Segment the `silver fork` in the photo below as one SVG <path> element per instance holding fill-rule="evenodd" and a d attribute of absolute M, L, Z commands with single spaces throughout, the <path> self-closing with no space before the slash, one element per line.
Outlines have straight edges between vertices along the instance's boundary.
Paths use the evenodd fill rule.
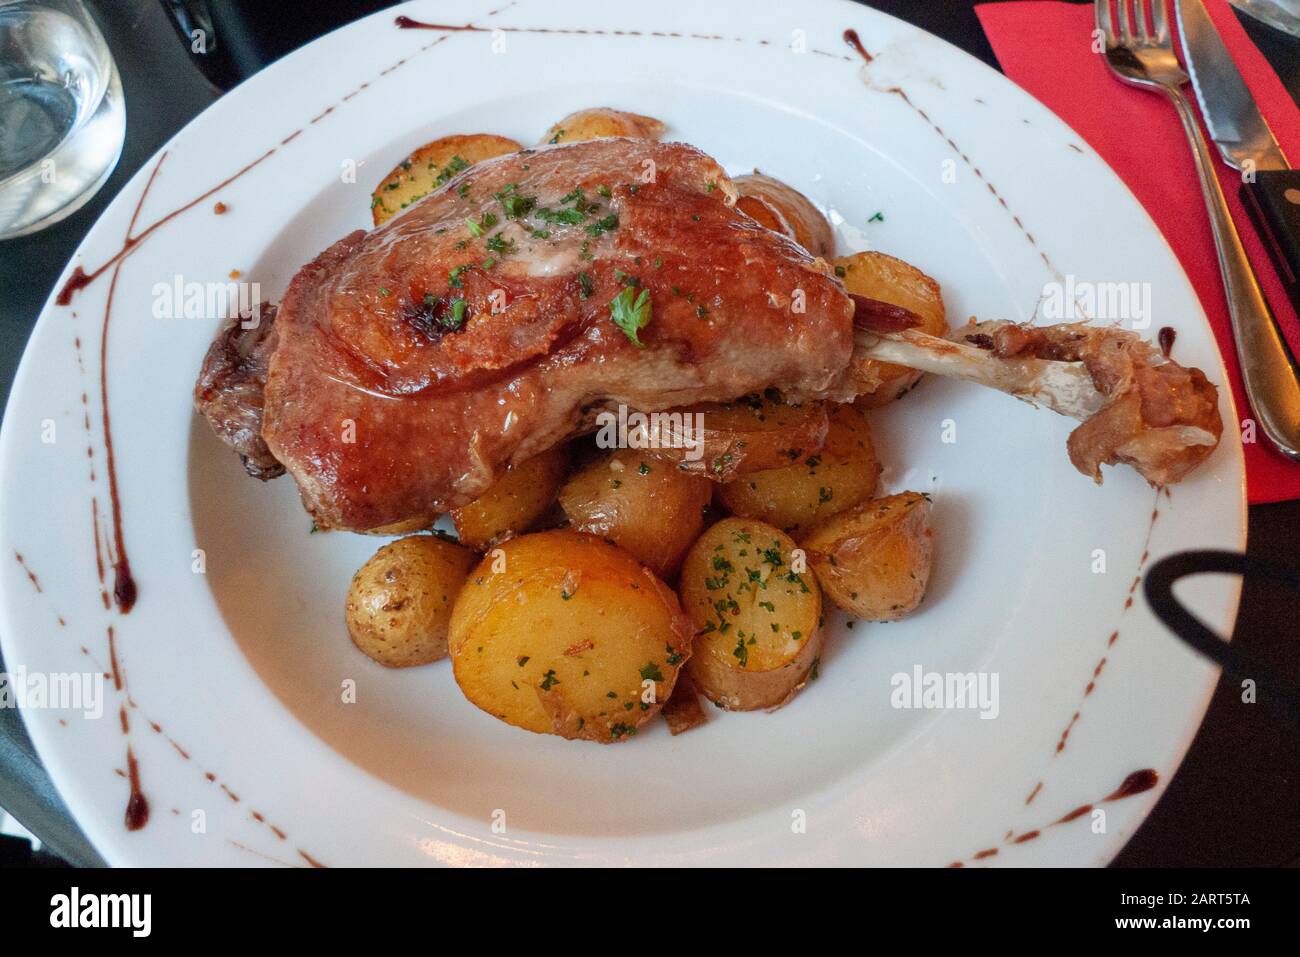
<path fill-rule="evenodd" d="M 1096 24 L 1104 39 L 1106 60 L 1113 73 L 1125 83 L 1162 92 L 1173 102 L 1191 144 L 1213 232 L 1246 393 L 1266 437 L 1286 456 L 1300 461 L 1300 378 L 1243 249 L 1215 172 L 1213 157 L 1200 130 L 1194 110 L 1182 89 L 1188 80 L 1173 49 L 1165 0 L 1095 0 Z"/>

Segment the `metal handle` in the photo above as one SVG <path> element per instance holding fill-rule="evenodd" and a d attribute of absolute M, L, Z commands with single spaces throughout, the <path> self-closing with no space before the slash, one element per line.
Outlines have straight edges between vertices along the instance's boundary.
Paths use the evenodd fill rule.
<path fill-rule="evenodd" d="M 1216 175 L 1214 161 L 1189 102 L 1177 87 L 1163 86 L 1174 103 L 1192 147 L 1216 245 L 1246 394 L 1265 436 L 1287 457 L 1300 461 L 1300 376 L 1272 315 L 1244 251 Z"/>

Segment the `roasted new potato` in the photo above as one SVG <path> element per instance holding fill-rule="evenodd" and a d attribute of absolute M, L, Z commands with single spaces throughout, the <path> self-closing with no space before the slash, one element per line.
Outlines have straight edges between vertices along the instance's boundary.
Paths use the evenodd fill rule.
<path fill-rule="evenodd" d="M 759 196 L 739 194 L 734 207 L 770 230 L 781 234 L 797 242 L 795 229 L 776 208 L 766 200 Z"/>
<path fill-rule="evenodd" d="M 862 503 L 821 522 L 801 540 L 810 565 L 828 597 L 841 608 L 862 619 L 884 621 L 898 619 L 912 612 L 920 604 L 927 587 L 932 564 L 933 533 L 929 523 L 930 499 L 921 493 L 907 492 Z"/>
<path fill-rule="evenodd" d="M 691 629 L 674 593 L 629 553 L 594 536 L 564 529 L 512 538 L 488 555 L 471 573 L 452 613 L 449 646 L 456 681 L 471 703 L 510 724 L 536 732 L 606 742 L 624 740 L 656 714 L 672 692 L 679 670 L 691 653 Z"/>
<path fill-rule="evenodd" d="M 787 234 L 814 256 L 829 257 L 834 253 L 834 236 L 832 228 L 825 216 L 803 194 L 781 181 L 757 172 L 735 177 L 733 182 L 739 194 L 736 206 L 769 228 Z"/>
<path fill-rule="evenodd" d="M 540 143 L 547 144 L 568 143 L 614 136 L 654 140 L 660 140 L 666 124 L 649 116 L 602 107 L 586 109 L 570 114 L 556 123 L 544 135 Z"/>
<path fill-rule="evenodd" d="M 683 565 L 679 587 L 684 612 L 690 617 L 696 637 L 688 672 L 696 687 L 718 705 L 731 711 L 778 707 L 788 701 L 803 686 L 820 653 L 823 641 L 820 590 L 813 575 L 803 566 L 794 541 L 778 529 L 757 521 L 728 517 L 709 528 L 692 547 Z"/>
<path fill-rule="evenodd" d="M 934 280 L 908 263 L 880 252 L 864 252 L 834 259 L 832 263 L 836 275 L 840 277 L 849 292 L 908 309 L 921 319 L 919 331 L 940 337 L 947 336 L 948 328 L 940 287 Z M 865 407 L 877 407 L 898 398 L 918 381 L 922 373 L 908 368 L 874 360 L 853 358 L 852 363 L 853 373 L 861 394 L 858 402 Z"/>
<path fill-rule="evenodd" d="M 483 551 L 504 538 L 529 530 L 547 511 L 554 502 L 567 470 L 567 457 L 564 448 L 556 447 L 510 467 L 482 496 L 466 505 L 451 511 L 451 516 L 461 542 L 474 550 Z"/>
<path fill-rule="evenodd" d="M 718 490 L 718 499 L 734 515 L 761 520 L 784 530 L 797 537 L 821 519 L 873 497 L 876 492 L 881 466 L 876 456 L 869 425 L 863 413 L 849 404 L 831 407 L 827 434 L 821 448 L 806 455 L 796 462 L 776 468 L 747 473 L 721 485 Z"/>
<path fill-rule="evenodd" d="M 443 137 L 422 146 L 396 166 L 372 193 L 371 209 L 374 226 L 380 225 L 426 195 L 439 188 L 461 171 L 481 161 L 521 150 L 523 145 L 511 139 L 490 134 L 470 134 Z"/>
<path fill-rule="evenodd" d="M 384 545 L 354 575 L 345 604 L 345 624 L 354 643 L 365 655 L 388 667 L 405 667 L 426 664 L 446 656 L 451 608 L 477 558 L 472 551 L 433 535 L 415 535 Z"/>
<path fill-rule="evenodd" d="M 689 442 L 682 441 L 684 429 L 676 426 L 655 428 L 657 448 L 647 449 L 648 454 L 676 462 L 685 471 L 705 475 L 716 481 L 725 481 L 737 475 L 775 467 L 798 460 L 809 451 L 820 447 L 826 435 L 829 420 L 826 404 L 821 402 L 787 404 L 772 389 L 767 394 L 750 396 L 730 403 L 704 403 L 668 411 L 667 415 L 690 416 L 679 421 L 692 429 Z"/>
<path fill-rule="evenodd" d="M 703 512 L 712 495 L 712 483 L 706 478 L 681 471 L 675 464 L 624 448 L 597 459 L 571 475 L 558 494 L 561 507 L 575 529 L 605 537 L 632 554 L 663 579 L 675 575 L 686 552 L 703 527 Z"/>

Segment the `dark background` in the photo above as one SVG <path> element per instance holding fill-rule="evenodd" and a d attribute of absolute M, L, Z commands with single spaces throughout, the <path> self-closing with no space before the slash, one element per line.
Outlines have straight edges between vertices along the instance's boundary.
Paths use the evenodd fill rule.
<path fill-rule="evenodd" d="M 231 86 L 295 47 L 350 20 L 390 5 L 382 0 L 89 0 L 120 70 L 127 107 L 127 135 L 121 162 L 100 194 L 69 219 L 36 235 L 0 243 L 0 389 L 6 398 L 26 340 L 54 284 L 86 232 L 129 178 L 182 126 Z M 1300 775 L 1300 735 L 1272 722 L 1263 708 L 1243 705 L 1235 686 L 1221 684 L 1188 756 L 1152 814 L 1116 860 L 1115 866 L 1300 866 L 1300 805 L 1295 788 Z M 95 865 L 102 862 L 77 829 L 40 766 L 15 710 L 0 708 L 0 804 L 42 839 L 51 853 L 32 855 L 27 843 L 0 837 L 0 863 Z M 1247 582 L 1233 640 L 1300 683 L 1300 598 Z M 969 0 L 875 0 L 871 5 L 945 38 L 996 68 L 997 64 Z M 1300 501 L 1253 507 L 1249 510 L 1249 553 L 1300 568 Z M 1300 41 L 1243 18 L 1248 32 L 1300 103 Z M 204 57 L 191 56 L 180 34 L 201 27 L 213 41 Z"/>

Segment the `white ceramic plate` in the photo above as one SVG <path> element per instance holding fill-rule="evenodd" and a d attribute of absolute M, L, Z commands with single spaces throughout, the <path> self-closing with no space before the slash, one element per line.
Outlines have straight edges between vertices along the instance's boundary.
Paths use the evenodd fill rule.
<path fill-rule="evenodd" d="M 1209 464 L 1165 498 L 1122 469 L 1095 488 L 1065 458 L 1066 420 L 976 388 L 931 380 L 874 419 L 890 488 L 933 491 L 938 563 L 923 611 L 891 626 L 835 623 L 817 683 L 777 714 L 716 714 L 705 728 L 673 739 L 661 723 L 616 748 L 529 734 L 493 720 L 464 701 L 445 665 L 388 673 L 352 649 L 340 616 L 348 579 L 378 543 L 360 535 L 312 535 L 291 481 L 253 482 L 190 409 L 190 388 L 217 319 L 153 319 L 156 283 L 224 280 L 234 268 L 275 299 L 298 267 L 345 232 L 368 224 L 368 191 L 410 148 L 444 133 L 490 131 L 533 142 L 555 119 L 584 106 L 611 105 L 653 115 L 737 172 L 760 166 L 833 210 L 842 249 L 880 248 L 915 262 L 942 282 L 951 317 L 1031 319 L 1046 282 L 1149 282 L 1157 326 L 1177 329 L 1176 357 L 1223 383 L 1224 372 L 1196 297 L 1161 237 L 1120 181 L 1053 115 L 1001 76 L 930 35 L 851 3 L 801 4 L 797 14 L 743 0 L 632 5 L 522 0 L 502 8 L 461 3 L 456 16 L 503 32 L 397 30 L 390 10 L 327 36 L 255 76 L 189 125 L 124 188 L 72 262 L 89 273 L 114 260 L 139 205 L 132 250 L 64 305 L 48 304 L 22 362 L 0 440 L 0 541 L 13 554 L 0 577 L 4 660 L 37 673 L 119 670 L 100 721 L 33 707 L 24 714 L 43 761 L 90 838 L 112 864 L 728 863 L 1103 864 L 1122 847 L 1175 770 L 1199 723 L 1216 675 L 1160 628 L 1133 591 L 1144 562 L 1181 548 L 1243 546 L 1244 511 L 1241 451 L 1233 427 Z M 989 672 L 999 679 L 999 715 L 891 707 L 891 677 L 920 667 L 927 672 Z M 111 295 L 106 377 L 122 535 L 140 595 L 129 616 L 106 606 L 97 565 L 114 539 L 99 350 Z M 1184 595 L 1212 626 L 1229 629 L 1238 597 L 1231 580 L 1199 580 Z M 1158 786 L 1058 826 L 1046 826 L 1150 768 Z M 128 831 L 129 748 L 150 813 L 146 826 Z M 420 20 L 446 20 L 449 7 L 421 0 L 399 11 Z M 874 58 L 868 67 L 841 35 L 852 26 Z"/>

